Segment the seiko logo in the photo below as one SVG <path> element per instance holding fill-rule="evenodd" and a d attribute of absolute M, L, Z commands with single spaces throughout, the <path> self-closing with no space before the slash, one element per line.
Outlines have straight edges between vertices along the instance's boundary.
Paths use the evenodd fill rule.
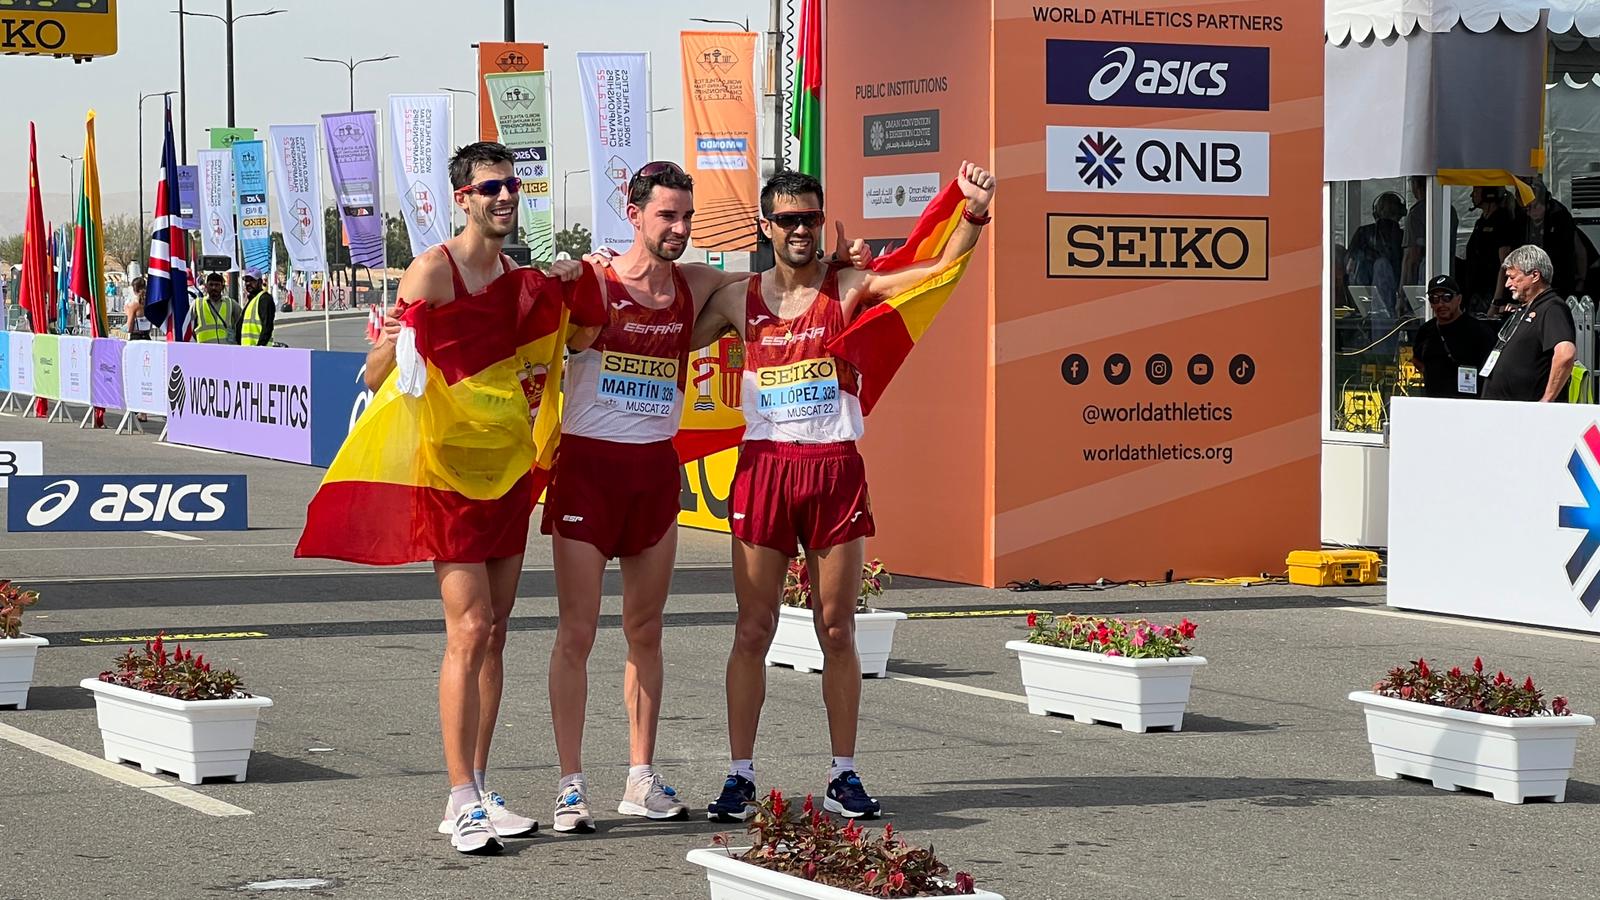
<path fill-rule="evenodd" d="M 1120 46 L 1106 54 L 1107 63 L 1095 74 L 1088 87 L 1089 96 L 1100 103 L 1112 99 L 1132 77 L 1136 88 L 1140 94 L 1153 95 L 1187 94 L 1197 96 L 1219 96 L 1227 90 L 1226 74 L 1230 64 L 1223 62 L 1160 61 L 1153 59 L 1138 60 L 1135 50 L 1128 46 Z"/>
<path fill-rule="evenodd" d="M 1268 226 L 1265 218 L 1052 215 L 1048 217 L 1048 273 L 1051 277 L 1261 280 L 1267 278 Z"/>
<path fill-rule="evenodd" d="M 230 485 L 224 484 L 174 486 L 170 484 L 137 484 L 131 485 L 105 484 L 101 494 L 89 508 L 89 515 L 95 522 L 112 523 L 206 523 L 220 520 L 227 511 L 225 500 Z M 26 520 L 31 527 L 43 528 L 55 522 L 72 509 L 80 493 L 78 482 L 63 478 L 48 486 L 44 495 L 27 509 Z"/>
<path fill-rule="evenodd" d="M 825 332 L 825 328 L 820 326 L 799 332 L 782 335 L 764 335 L 760 343 L 764 346 L 787 346 L 796 342 L 821 338 Z"/>
<path fill-rule="evenodd" d="M 639 375 L 650 378 L 668 380 L 677 378 L 678 365 L 676 360 L 623 354 L 608 353 L 603 356 L 602 369 L 607 372 L 626 375 Z"/>
<path fill-rule="evenodd" d="M 758 385 L 763 388 L 780 386 L 805 381 L 832 379 L 838 371 L 833 360 L 807 360 L 786 367 L 761 369 L 757 371 Z"/>

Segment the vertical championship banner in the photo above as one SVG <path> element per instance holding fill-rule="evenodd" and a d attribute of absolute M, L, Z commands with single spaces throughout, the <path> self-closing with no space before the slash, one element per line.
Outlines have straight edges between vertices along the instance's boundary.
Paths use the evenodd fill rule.
<path fill-rule="evenodd" d="M 200 226 L 198 213 L 199 205 L 199 166 L 178 166 L 177 177 L 180 197 L 178 214 L 180 227 L 189 231 L 197 230 Z"/>
<path fill-rule="evenodd" d="M 201 233 L 203 255 L 227 257 L 235 269 L 238 265 L 233 208 L 233 172 L 231 150 L 200 150 L 197 155 L 200 187 L 198 202 L 199 229 Z"/>
<path fill-rule="evenodd" d="M 530 248 L 532 261 L 547 265 L 554 257 L 553 214 L 551 198 L 552 166 L 545 72 L 530 71 L 515 73 L 490 73 L 485 78 L 500 140 L 515 156 L 515 175 L 522 179 L 519 224 L 522 242 Z"/>
<path fill-rule="evenodd" d="M 327 272 L 327 266 L 320 170 L 318 163 L 317 125 L 284 125 L 269 127 L 269 136 L 274 156 L 274 179 L 277 191 L 283 239 L 292 267 L 303 272 Z"/>
<path fill-rule="evenodd" d="M 974 251 L 967 274 L 877 406 L 864 439 L 878 531 L 870 551 L 911 574 L 993 586 L 1015 581 L 1153 580 L 1281 571 L 1288 551 L 1320 545 L 1322 276 L 1326 257 L 1323 218 L 1323 3 L 1133 1 L 1116 4 L 1041 5 L 1027 0 L 918 0 L 916 17 L 888 5 L 826 0 L 823 49 L 828 91 L 824 139 L 831 209 L 854 208 L 858 190 L 870 241 L 903 239 L 928 188 L 951 181 L 962 159 L 994 166 L 997 213 Z"/>
<path fill-rule="evenodd" d="M 633 231 L 627 219 L 627 186 L 633 174 L 649 160 L 648 111 L 649 107 L 648 56 L 644 53 L 578 53 L 579 89 L 585 122 L 590 165 L 594 248 L 610 247 L 620 253 L 632 247 Z"/>
<path fill-rule="evenodd" d="M 477 79 L 479 141 L 501 141 L 485 77 L 492 73 L 511 73 L 545 71 L 545 48 L 542 43 L 522 42 L 482 42 L 477 45 Z"/>
<path fill-rule="evenodd" d="M 753 251 L 756 247 L 756 220 L 759 215 L 756 98 L 753 61 L 757 36 L 753 33 L 727 32 L 681 32 L 685 120 L 685 167 L 694 178 L 696 208 L 692 239 L 697 248 L 708 251 Z"/>
<path fill-rule="evenodd" d="M 265 144 L 258 140 L 238 140 L 232 146 L 240 240 L 245 266 L 266 272 L 271 263 L 270 222 L 268 213 Z"/>
<path fill-rule="evenodd" d="M 448 170 L 449 148 L 449 104 L 447 95 L 390 95 L 389 100 L 389 122 L 393 153 L 391 169 L 395 189 L 414 255 L 418 255 L 451 237 L 452 193 Z"/>
<path fill-rule="evenodd" d="M 328 114 L 322 117 L 324 137 L 335 197 L 354 264 L 371 268 L 386 267 L 385 225 L 382 206 L 382 192 L 378 169 L 378 132 L 376 111 Z"/>

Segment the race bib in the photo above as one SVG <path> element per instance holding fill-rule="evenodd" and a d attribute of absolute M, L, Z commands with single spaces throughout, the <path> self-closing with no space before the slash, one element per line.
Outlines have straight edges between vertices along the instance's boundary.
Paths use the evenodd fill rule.
<path fill-rule="evenodd" d="M 605 407 L 645 416 L 666 417 L 673 414 L 677 397 L 679 366 L 678 360 L 605 351 L 603 355 L 596 402 Z"/>
<path fill-rule="evenodd" d="M 837 365 L 833 359 L 811 359 L 788 365 L 762 368 L 755 371 L 759 412 L 772 422 L 790 422 L 840 414 L 840 407 Z"/>

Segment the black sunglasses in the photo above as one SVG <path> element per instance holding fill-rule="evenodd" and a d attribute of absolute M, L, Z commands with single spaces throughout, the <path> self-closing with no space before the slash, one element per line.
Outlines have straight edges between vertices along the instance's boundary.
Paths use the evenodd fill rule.
<path fill-rule="evenodd" d="M 766 218 L 769 222 L 783 230 L 791 230 L 801 225 L 813 230 L 820 227 L 824 219 L 824 213 L 818 210 L 812 211 L 773 213 Z"/>
<path fill-rule="evenodd" d="M 686 174 L 680 166 L 670 161 L 653 161 L 646 164 L 635 173 L 635 178 L 649 178 L 668 173 L 681 175 Z"/>
<path fill-rule="evenodd" d="M 514 195 L 518 194 L 523 183 L 521 178 L 514 176 L 503 179 L 492 179 L 474 184 L 470 184 L 457 189 L 456 193 L 463 193 L 474 192 L 485 197 L 498 197 L 502 190 L 508 190 Z"/>

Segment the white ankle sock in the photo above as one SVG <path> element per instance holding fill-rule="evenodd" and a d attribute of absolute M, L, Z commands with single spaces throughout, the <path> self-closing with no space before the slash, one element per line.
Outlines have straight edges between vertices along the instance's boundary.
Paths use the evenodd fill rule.
<path fill-rule="evenodd" d="M 474 781 L 477 791 L 481 794 L 485 793 L 485 770 L 479 769 L 475 769 L 473 772 Z"/>
<path fill-rule="evenodd" d="M 653 765 L 649 764 L 643 765 L 631 766 L 629 770 L 629 774 L 628 778 L 630 782 L 641 781 L 650 777 L 654 772 Z"/>
<path fill-rule="evenodd" d="M 557 791 L 564 792 L 574 784 L 585 784 L 586 780 L 583 772 L 581 771 L 562 776 Z"/>
<path fill-rule="evenodd" d="M 478 790 L 475 784 L 470 782 L 465 784 L 452 786 L 449 797 L 449 802 L 452 815 L 457 815 L 464 809 L 480 802 Z"/>
<path fill-rule="evenodd" d="M 830 780 L 838 778 L 846 771 L 853 771 L 855 768 L 855 761 L 853 756 L 849 757 L 833 757 L 830 772 Z"/>
<path fill-rule="evenodd" d="M 729 774 L 741 776 L 753 782 L 755 781 L 755 773 L 752 759 L 736 759 L 731 762 Z"/>

